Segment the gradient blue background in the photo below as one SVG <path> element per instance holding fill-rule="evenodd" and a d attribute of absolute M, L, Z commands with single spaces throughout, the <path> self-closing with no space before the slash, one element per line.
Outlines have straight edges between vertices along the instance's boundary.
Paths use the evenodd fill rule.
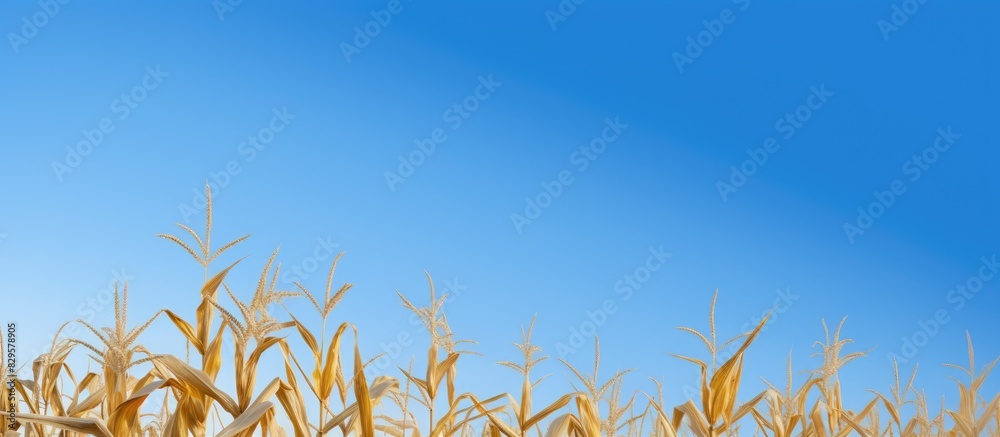
<path fill-rule="evenodd" d="M 664 379 L 670 403 L 684 402 L 683 386 L 695 384 L 696 369 L 666 353 L 707 357 L 699 341 L 674 327 L 706 328 L 712 291 L 720 289 L 717 317 L 720 338 L 729 338 L 771 306 L 779 288 L 801 297 L 763 333 L 748 354 L 743 399 L 762 388 L 758 375 L 783 386 L 786 356 L 791 348 L 796 371 L 817 367 L 813 341 L 822 339 L 822 318 L 833 326 L 845 315 L 849 351 L 876 349 L 841 371 L 844 394 L 850 406 L 868 401 L 867 388 L 889 391 L 892 353 L 940 308 L 952 317 L 902 370 L 921 364 L 916 383 L 933 400 L 958 395 L 942 362 L 966 363 L 965 330 L 972 332 L 980 364 L 1000 355 L 997 318 L 1000 290 L 992 281 L 961 311 L 945 299 L 950 289 L 974 275 L 982 257 L 997 254 L 998 69 L 995 3 L 928 1 L 886 42 L 875 23 L 892 15 L 892 2 L 751 3 L 745 11 L 727 0 L 688 5 L 587 0 L 553 32 L 544 14 L 558 2 L 403 2 L 403 10 L 349 63 L 339 48 L 387 2 L 287 4 L 244 2 L 221 21 L 208 0 L 169 4 L 67 3 L 19 52 L 0 46 L 0 191 L 0 258 L 4 316 L 19 321 L 23 349 L 42 348 L 60 322 L 85 316 L 78 307 L 106 287 L 116 269 L 131 277 L 130 319 L 137 324 L 163 306 L 192 315 L 203 273 L 183 251 L 153 234 L 171 231 L 205 181 L 235 159 L 243 169 L 216 197 L 216 244 L 252 231 L 252 238 L 219 260 L 214 270 L 249 253 L 229 283 L 247 299 L 269 253 L 278 246 L 284 267 L 302 263 L 327 236 L 346 252 L 334 281 L 357 283 L 332 316 L 358 324 L 363 353 L 373 357 L 403 331 L 419 338 L 393 364 L 424 357 L 426 345 L 393 290 L 427 304 L 426 268 L 440 285 L 455 279 L 468 288 L 445 307 L 456 336 L 479 341 L 472 349 L 485 355 L 460 360 L 460 387 L 483 394 L 516 390 L 519 376 L 493 362 L 519 359 L 511 343 L 537 312 L 535 339 L 551 356 L 605 299 L 616 299 L 621 308 L 600 329 L 603 378 L 617 369 L 635 368 L 626 388 L 653 390 L 645 375 Z M 857 241 L 850 244 L 841 226 L 902 175 L 902 164 L 931 145 L 938 128 L 950 126 L 962 137 Z M 158 66 L 170 75 L 61 183 L 50 166 L 111 112 L 110 103 L 142 81 L 147 66 Z M 783 146 L 725 203 L 715 187 L 770 136 Z M 737 19 L 681 73 L 670 57 L 728 7 Z M 406 181 L 390 191 L 383 176 L 437 127 L 449 136 Z M 510 219 L 563 170 L 574 171 L 574 182 L 520 234 Z M 614 284 L 645 261 L 648 248 L 662 246 L 674 256 L 627 302 L 617 298 Z M 584 172 L 577 172 L 569 156 L 601 132 L 605 117 L 618 117 L 630 127 Z M 823 85 L 835 95 L 787 142 L 774 130 L 775 121 L 807 101 L 810 87 Z M 491 75 L 502 84 L 458 130 L 451 130 L 441 114 L 476 90 L 478 75 Z M 239 142 L 267 125 L 273 108 L 285 108 L 297 118 L 249 163 L 238 151 Z M 17 33 L 39 6 L 34 2 L 2 3 L 0 31 Z M 562 365 L 550 358 L 536 372 L 558 374 L 540 387 L 538 404 L 570 388 Z M 180 351 L 174 327 L 163 318 L 141 340 L 155 350 Z M 590 341 L 567 360 L 590 370 Z M 300 298 L 287 306 L 315 324 L 312 308 Z M 303 280 L 321 293 L 326 276 L 321 270 Z M 91 320 L 108 325 L 113 313 L 105 305 Z M 1000 379 L 992 378 L 983 390 L 996 393 Z"/>

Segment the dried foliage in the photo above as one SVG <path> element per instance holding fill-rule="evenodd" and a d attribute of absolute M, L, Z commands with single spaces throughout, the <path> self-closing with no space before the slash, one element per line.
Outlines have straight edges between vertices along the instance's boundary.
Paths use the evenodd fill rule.
<path fill-rule="evenodd" d="M 382 375 L 370 380 L 364 369 L 379 357 L 363 360 L 355 326 L 342 321 L 328 334 L 328 318 L 354 284 L 332 285 L 340 254 L 332 262 L 322 298 L 297 282 L 295 292 L 276 289 L 281 264 L 275 264 L 276 250 L 267 261 L 248 300 L 243 300 L 224 281 L 240 260 L 212 274 L 212 262 L 250 236 L 240 237 L 213 251 L 211 244 L 212 218 L 211 191 L 207 188 L 206 229 L 203 237 L 185 225 L 177 225 L 196 241 L 193 246 L 172 235 L 158 235 L 182 247 L 202 267 L 204 283 L 196 297 L 199 304 L 191 320 L 165 308 L 137 327 L 127 324 L 129 285 L 114 288 L 114 326 L 99 328 L 77 320 L 95 339 L 61 339 L 59 328 L 48 352 L 31 361 L 30 377 L 12 380 L 16 406 L 6 395 L 0 401 L 3 410 L 18 409 L 16 425 L 6 436 L 236 436 L 310 436 L 339 435 L 409 437 L 656 437 L 737 435 L 741 428 L 755 427 L 754 435 L 781 437 L 872 436 L 998 436 L 1000 431 L 1000 395 L 984 396 L 980 390 L 997 359 L 977 369 L 972 341 L 968 335 L 968 367 L 948 365 L 966 375 L 967 381 L 956 379 L 959 395 L 956 409 L 944 407 L 932 417 L 924 394 L 913 387 L 917 369 L 902 383 L 897 364 L 888 396 L 872 389 L 872 399 L 859 412 L 844 408 L 838 370 L 869 351 L 842 353 L 851 340 L 841 338 L 842 320 L 831 337 L 824 320 L 825 342 L 817 342 L 824 363 L 796 387 L 789 354 L 785 388 L 780 390 L 765 380 L 766 389 L 739 402 L 744 356 L 769 318 L 718 346 L 715 325 L 716 293 L 711 300 L 708 335 L 689 327 L 677 328 L 694 336 L 707 347 L 709 360 L 673 355 L 700 368 L 700 395 L 672 406 L 664 399 L 662 382 L 656 381 L 656 396 L 622 391 L 630 370 L 619 370 L 603 381 L 599 378 L 600 342 L 594 337 L 594 371 L 585 373 L 563 360 L 579 387 L 536 409 L 533 394 L 546 377 L 532 377 L 535 366 L 548 358 L 532 340 L 535 318 L 521 332 L 521 341 L 514 344 L 523 360 L 497 363 L 520 374 L 522 383 L 519 397 L 503 392 L 484 399 L 456 388 L 459 358 L 472 352 L 457 348 L 472 341 L 456 340 L 443 309 L 447 295 L 437 296 L 429 273 L 429 302 L 424 308 L 397 292 L 403 306 L 412 311 L 431 336 L 423 372 L 399 368 L 400 379 Z M 141 345 L 140 335 L 164 313 L 196 356 L 154 354 Z M 321 323 L 313 328 L 286 310 L 287 318 L 271 315 L 271 309 L 292 298 L 305 298 L 316 310 Z M 75 374 L 66 361 L 79 346 L 100 370 Z M 258 369 L 265 354 L 283 365 L 283 373 L 265 376 Z M 223 366 L 231 366 L 235 393 L 220 389 L 217 379 Z M 353 332 L 353 352 L 346 357 L 341 355 L 346 333 Z M 296 356 L 289 342 L 295 341 L 312 357 Z M 740 345 L 730 357 L 721 357 L 719 352 L 730 345 Z M 224 304 L 216 297 L 223 288 L 232 303 Z M 232 351 L 222 352 L 226 337 L 232 339 Z M 915 411 L 912 417 L 903 417 L 903 409 Z"/>

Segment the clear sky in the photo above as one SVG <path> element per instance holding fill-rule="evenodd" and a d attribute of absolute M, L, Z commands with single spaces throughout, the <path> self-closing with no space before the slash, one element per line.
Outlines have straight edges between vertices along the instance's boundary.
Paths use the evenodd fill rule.
<path fill-rule="evenodd" d="M 0 239 L 0 277 L 4 317 L 18 320 L 24 348 L 41 347 L 60 322 L 80 318 L 105 326 L 112 318 L 105 291 L 117 273 L 130 277 L 130 319 L 137 324 L 164 306 L 190 316 L 196 306 L 202 271 L 182 250 L 154 234 L 178 231 L 175 221 L 203 230 L 200 193 L 207 179 L 216 189 L 214 243 L 253 233 L 252 238 L 220 259 L 212 270 L 250 254 L 232 273 L 233 290 L 247 299 L 270 252 L 281 246 L 282 288 L 296 280 L 322 291 L 331 253 L 345 251 L 335 282 L 357 283 L 332 316 L 358 325 L 364 355 L 390 352 L 393 366 L 424 356 L 426 344 L 394 290 L 427 304 L 425 269 L 456 296 L 444 306 L 457 337 L 479 341 L 459 364 L 461 387 L 485 395 L 518 389 L 518 375 L 493 363 L 519 358 L 511 343 L 537 312 L 535 339 L 551 355 L 590 369 L 593 328 L 599 324 L 603 372 L 634 367 L 628 388 L 652 389 L 644 375 L 665 380 L 668 400 L 681 404 L 697 370 L 667 352 L 707 357 L 698 340 L 674 328 L 684 325 L 707 330 L 710 296 L 719 289 L 717 320 L 720 339 L 739 333 L 780 301 L 773 321 L 747 354 L 744 398 L 762 388 L 759 376 L 781 383 L 789 350 L 797 371 L 819 366 L 812 343 L 847 315 L 843 334 L 856 340 L 847 351 L 874 349 L 841 372 L 848 403 L 868 402 L 867 387 L 887 391 L 891 375 L 890 352 L 905 358 L 904 373 L 921 363 L 916 382 L 933 399 L 957 393 L 942 362 L 966 364 L 965 331 L 971 331 L 981 363 L 1000 355 L 996 312 L 1000 301 L 998 209 L 998 39 L 993 21 L 1000 8 L 992 2 L 808 2 L 715 1 L 681 5 L 650 1 L 354 2 L 350 4 L 202 1 L 161 3 L 5 2 L 0 7 L 0 28 L 8 45 L 0 48 Z M 179 351 L 175 328 L 163 318 L 141 340 L 154 350 Z M 537 372 L 556 374 L 538 392 L 549 399 L 570 388 L 563 366 L 551 358 Z M 313 324 L 315 312 L 300 298 L 287 306 Z M 1000 384 L 995 376 L 984 389 L 995 394 Z"/>

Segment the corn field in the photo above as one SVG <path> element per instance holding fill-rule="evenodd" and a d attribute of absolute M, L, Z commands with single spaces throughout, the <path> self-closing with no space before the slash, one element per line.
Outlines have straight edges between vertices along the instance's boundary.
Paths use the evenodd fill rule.
<path fill-rule="evenodd" d="M 200 292 L 191 291 L 189 299 L 200 299 L 195 314 L 179 314 L 166 308 L 139 325 L 127 322 L 128 283 L 115 290 L 113 327 L 97 327 L 83 321 L 86 337 L 55 340 L 49 351 L 28 363 L 31 377 L 11 380 L 14 397 L 3 396 L 3 411 L 17 410 L 16 419 L 5 436 L 263 436 L 454 437 L 646 437 L 758 435 L 763 436 L 1000 436 L 1000 395 L 981 394 L 980 389 L 997 360 L 976 367 L 972 337 L 968 336 L 968 367 L 956 365 L 958 393 L 937 411 L 929 411 L 927 395 L 913 386 L 915 374 L 901 379 L 897 367 L 889 390 L 864 392 L 867 402 L 859 411 L 844 408 L 838 370 L 850 361 L 864 357 L 865 352 L 841 353 L 850 340 L 840 338 L 840 325 L 820 343 L 823 365 L 794 387 L 789 356 L 787 384 L 781 389 L 769 383 L 761 393 L 740 393 L 744 357 L 767 320 L 721 344 L 717 341 L 714 319 L 715 297 L 711 301 L 708 333 L 681 326 L 706 345 L 710 360 L 674 355 L 700 370 L 700 395 L 679 405 L 666 403 L 660 382 L 656 393 L 623 393 L 623 380 L 633 375 L 621 370 L 606 380 L 598 380 L 599 344 L 596 339 L 594 371 L 582 371 L 564 362 L 568 374 L 579 380 L 580 391 L 566 393 L 548 405 L 534 405 L 533 392 L 544 379 L 532 374 L 533 367 L 547 358 L 531 340 L 534 320 L 523 331 L 517 347 L 524 360 L 497 363 L 522 375 L 522 386 L 507 393 L 479 395 L 461 391 L 455 381 L 465 342 L 454 337 L 442 309 L 445 296 L 436 296 L 431 278 L 429 304 L 422 308 L 400 293 L 400 303 L 417 315 L 431 338 L 425 362 L 400 369 L 396 377 L 378 376 L 369 381 L 364 370 L 378 357 L 362 357 L 357 342 L 357 328 L 349 322 L 328 320 L 353 284 L 333 285 L 339 255 L 331 264 L 325 290 L 318 294 L 299 284 L 292 290 L 275 289 L 280 267 L 271 253 L 249 300 L 230 289 L 225 281 L 241 262 L 219 267 L 213 261 L 246 239 L 248 235 L 214 248 L 211 241 L 212 221 L 211 190 L 205 190 L 208 201 L 204 234 L 179 224 L 184 236 L 158 235 L 187 252 L 201 267 L 205 280 Z M 187 357 L 158 353 L 141 345 L 142 332 L 156 320 L 165 318 L 176 328 L 178 341 L 191 349 Z M 317 311 L 323 326 L 307 326 L 292 315 L 273 315 L 268 311 L 289 299 L 306 299 Z M 283 357 L 284 373 L 270 375 L 257 371 L 263 355 L 269 351 Z M 233 369 L 235 391 L 227 392 L 218 387 L 222 366 Z M 66 360 L 73 354 L 87 354 L 94 365 L 88 369 L 71 369 Z M 733 344 L 736 352 L 722 361 L 716 352 Z M 233 338 L 232 356 L 222 354 L 225 336 Z M 293 354 L 293 346 L 312 355 Z M 904 418 L 902 410 L 916 412 Z"/>

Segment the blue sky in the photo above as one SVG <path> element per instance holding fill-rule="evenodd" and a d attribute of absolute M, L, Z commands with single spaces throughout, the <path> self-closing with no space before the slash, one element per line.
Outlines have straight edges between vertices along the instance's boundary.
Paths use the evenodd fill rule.
<path fill-rule="evenodd" d="M 1000 355 L 995 313 L 1000 297 L 991 259 L 998 254 L 997 157 L 998 40 L 988 20 L 1000 11 L 988 2 L 927 2 L 914 9 L 902 2 L 705 2 L 694 4 L 584 1 L 572 10 L 556 1 L 441 3 L 400 0 L 338 5 L 245 3 L 219 10 L 209 1 L 120 5 L 69 2 L 56 8 L 33 2 L 0 5 L 0 27 L 10 45 L 0 50 L 3 141 L 0 150 L 0 261 L 5 317 L 18 320 L 24 345 L 42 345 L 60 322 L 80 318 L 107 324 L 113 313 L 100 300 L 117 271 L 131 278 L 130 315 L 136 323 L 164 306 L 191 315 L 202 273 L 183 251 L 154 234 L 177 231 L 174 221 L 203 227 L 197 196 L 207 180 L 216 185 L 214 242 L 254 233 L 213 268 L 250 254 L 233 273 L 232 287 L 247 297 L 271 250 L 309 288 L 322 290 L 331 252 L 346 251 L 335 281 L 357 284 L 332 317 L 356 323 L 365 355 L 396 351 L 391 342 L 405 332 L 418 339 L 401 347 L 393 366 L 424 355 L 426 343 L 393 291 L 427 304 L 426 268 L 440 289 L 459 293 L 445 308 L 457 337 L 475 339 L 479 354 L 460 361 L 461 386 L 487 395 L 516 387 L 517 375 L 493 362 L 519 358 L 511 343 L 537 312 L 535 339 L 553 358 L 589 320 L 599 320 L 603 370 L 635 368 L 628 387 L 651 390 L 646 374 L 666 381 L 668 399 L 680 404 L 696 370 L 666 353 L 706 356 L 699 342 L 675 326 L 706 328 L 712 292 L 719 290 L 717 317 L 720 339 L 738 334 L 782 297 L 788 302 L 747 354 L 745 395 L 762 389 L 757 375 L 781 383 L 789 349 L 797 371 L 816 367 L 823 318 L 832 326 L 848 315 L 843 334 L 856 340 L 852 350 L 876 349 L 841 372 L 846 399 L 866 403 L 865 387 L 888 391 L 890 353 L 903 354 L 905 338 L 922 344 L 902 367 L 905 374 L 919 361 L 917 383 L 933 399 L 957 394 L 942 362 L 965 364 L 965 331 L 971 331 L 981 362 Z M 142 340 L 151 347 L 177 351 L 175 330 L 164 318 Z M 558 374 L 541 389 L 549 398 L 569 388 L 564 369 L 552 358 L 538 372 Z M 564 358 L 589 370 L 592 339 Z M 304 299 L 287 305 L 315 323 Z M 41 308 L 44 315 L 27 317 L 18 308 Z M 615 313 L 597 315 L 608 300 Z"/>

